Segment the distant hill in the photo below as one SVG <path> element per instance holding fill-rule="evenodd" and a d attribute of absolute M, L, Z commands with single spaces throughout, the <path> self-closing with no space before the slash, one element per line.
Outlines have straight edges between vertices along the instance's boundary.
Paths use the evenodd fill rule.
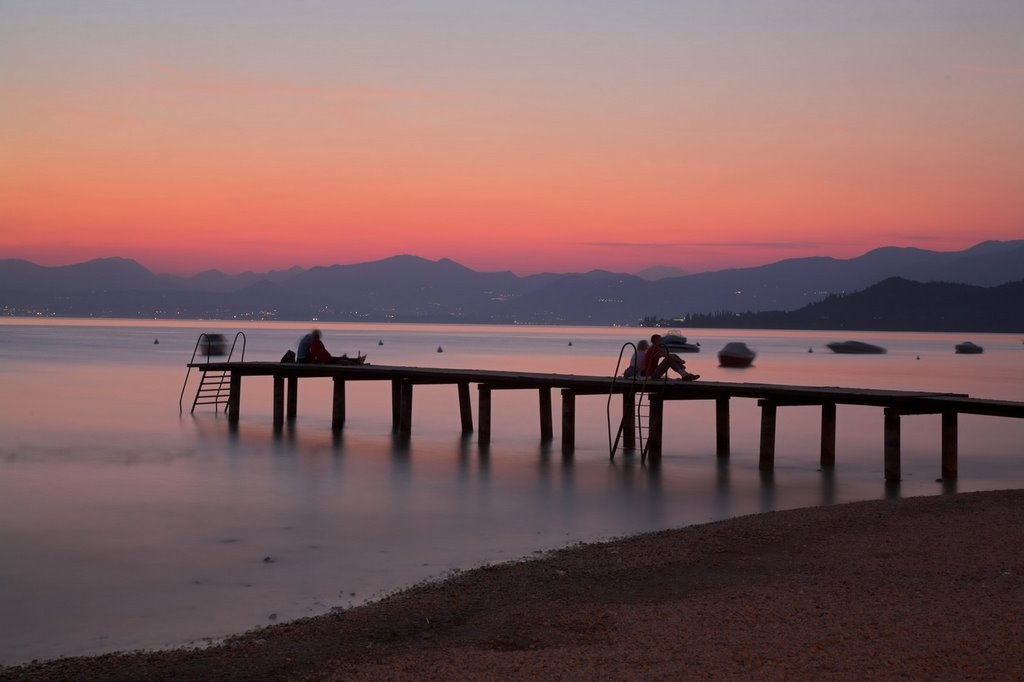
<path fill-rule="evenodd" d="M 671 277 L 681 277 L 690 274 L 680 268 L 673 266 L 653 266 L 640 271 L 634 274 L 639 278 L 650 281 L 655 281 Z"/>
<path fill-rule="evenodd" d="M 582 273 L 546 273 L 524 277 L 508 272 L 477 272 L 448 259 L 433 261 L 408 254 L 373 262 L 233 275 L 211 270 L 191 277 L 154 274 L 132 260 L 111 257 L 63 267 L 44 267 L 22 260 L 0 260 L 0 314 L 115 317 L 276 319 L 303 320 L 632 325 L 644 317 L 677 318 L 695 314 L 794 311 L 833 295 L 859 291 L 894 276 L 921 282 L 954 282 L 986 287 L 1024 279 L 1024 240 L 1004 242 L 985 242 L 959 252 L 939 252 L 910 248 L 879 248 L 853 259 L 815 258 L 790 259 L 762 266 L 648 280 L 640 276 L 599 270 Z"/>
<path fill-rule="evenodd" d="M 167 288 L 158 277 L 133 260 L 121 258 L 106 258 L 60 267 L 43 267 L 24 260 L 0 260 L 0 292 L 22 291 L 39 293 L 46 292 L 72 292 L 81 290 L 124 291 L 154 291 Z"/>
<path fill-rule="evenodd" d="M 1024 280 L 988 288 L 970 285 L 940 282 L 922 283 L 900 278 L 889 278 L 860 292 L 831 295 L 821 302 L 813 303 L 795 311 L 769 311 L 743 314 L 725 313 L 710 315 L 696 315 L 686 321 L 687 327 L 796 329 L 842 329 L 872 331 L 946 331 L 1024 333 Z"/>
<path fill-rule="evenodd" d="M 922 281 L 952 281 L 987 286 L 1024 278 L 1024 240 L 1009 242 L 986 242 L 961 252 L 936 252 L 910 248 L 884 248 L 871 251 L 859 257 L 845 260 L 823 257 L 790 259 L 759 267 L 718 271 L 648 282 L 629 275 L 602 276 L 568 275 L 556 279 L 537 291 L 529 292 L 510 302 L 508 308 L 515 317 L 543 314 L 544 318 L 554 322 L 572 320 L 578 323 L 603 324 L 651 315 L 670 318 L 701 312 L 732 311 L 793 310 L 823 299 L 830 294 L 857 291 L 890 277 L 900 276 Z"/>

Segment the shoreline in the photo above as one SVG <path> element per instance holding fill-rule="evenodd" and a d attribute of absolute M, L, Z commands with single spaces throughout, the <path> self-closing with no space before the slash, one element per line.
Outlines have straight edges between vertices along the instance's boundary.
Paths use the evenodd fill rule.
<path fill-rule="evenodd" d="M 1019 679 L 1024 673 L 1024 501 L 1024 489 L 870 501 L 765 513 L 559 550 L 541 558 L 487 566 L 414 587 L 359 607 L 250 631 L 212 647 L 122 653 L 59 659 L 0 669 L 2 680 L 121 679 L 449 679 L 738 678 L 882 677 Z"/>

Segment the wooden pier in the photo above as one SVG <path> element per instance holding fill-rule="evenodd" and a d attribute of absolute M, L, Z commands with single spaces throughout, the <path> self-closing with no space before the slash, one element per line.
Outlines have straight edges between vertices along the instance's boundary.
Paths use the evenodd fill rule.
<path fill-rule="evenodd" d="M 409 438 L 412 428 L 413 389 L 417 385 L 456 385 L 462 433 L 474 432 L 469 386 L 478 386 L 478 444 L 486 447 L 491 442 L 491 393 L 500 390 L 537 390 L 541 442 L 553 441 L 552 390 L 560 389 L 562 413 L 561 445 L 563 454 L 571 454 L 575 447 L 575 404 L 577 395 L 621 395 L 623 446 L 628 449 L 636 446 L 635 398 L 640 391 L 646 391 L 648 403 L 647 454 L 654 463 L 662 456 L 664 403 L 669 401 L 712 400 L 716 403 L 716 449 L 718 457 L 728 457 L 730 448 L 729 407 L 732 398 L 755 399 L 761 411 L 759 467 L 766 471 L 774 468 L 777 409 L 792 406 L 820 406 L 821 432 L 820 466 L 831 467 L 835 465 L 837 405 L 875 406 L 883 409 L 884 474 L 886 482 L 900 481 L 900 428 L 903 415 L 941 414 L 941 479 L 957 478 L 958 414 L 1024 418 L 1024 402 L 979 399 L 960 394 L 742 383 L 711 382 L 653 381 L 643 384 L 612 377 L 516 372 L 367 365 L 327 365 L 248 361 L 244 362 L 194 362 L 187 366 L 206 375 L 211 372 L 226 378 L 226 404 L 229 421 L 236 424 L 240 416 L 243 377 L 273 377 L 273 419 L 275 428 L 297 416 L 299 378 L 330 378 L 333 382 L 332 429 L 342 430 L 346 417 L 346 386 L 348 382 L 391 381 L 393 432 Z"/>

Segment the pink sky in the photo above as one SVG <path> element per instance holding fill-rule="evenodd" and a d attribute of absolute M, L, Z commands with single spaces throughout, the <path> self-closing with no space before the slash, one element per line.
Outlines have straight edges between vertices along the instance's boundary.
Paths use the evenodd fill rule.
<path fill-rule="evenodd" d="M 215 267 L 230 272 L 367 261 L 404 253 L 455 260 L 476 270 L 581 271 L 596 268 L 631 272 L 659 264 L 695 271 L 745 266 L 810 255 L 852 257 L 884 244 L 956 251 L 983 240 L 1024 238 L 1024 40 L 1024 5 L 990 0 L 850 3 L 768 2 L 753 8 L 730 3 L 616 3 L 447 1 L 358 7 L 350 3 L 252 3 L 241 17 L 229 2 L 85 3 L 6 3 L 0 15 L 0 255 L 55 265 L 114 255 L 133 258 L 154 271 L 188 274 Z"/>

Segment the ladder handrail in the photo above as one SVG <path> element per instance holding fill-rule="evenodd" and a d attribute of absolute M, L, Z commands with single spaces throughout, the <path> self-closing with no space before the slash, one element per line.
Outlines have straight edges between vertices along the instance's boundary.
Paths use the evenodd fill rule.
<path fill-rule="evenodd" d="M 615 393 L 616 384 L 620 377 L 620 370 L 623 354 L 627 347 L 632 347 L 634 352 L 638 352 L 636 346 L 631 342 L 626 342 L 620 350 L 615 372 L 613 376 L 606 408 L 608 427 L 609 451 L 610 459 L 614 459 L 623 430 L 622 419 L 613 442 L 611 433 L 611 405 L 612 397 Z M 640 408 L 647 393 L 648 376 L 635 371 L 629 379 L 634 390 L 639 384 L 639 391 L 634 391 L 637 401 L 634 411 L 634 420 L 637 425 L 641 441 L 641 462 L 645 461 L 647 453 L 647 443 L 643 441 Z M 667 383 L 668 372 L 662 376 L 661 383 Z"/>
<path fill-rule="evenodd" d="M 192 367 L 195 363 L 195 359 L 204 340 L 206 341 L 206 348 L 210 348 L 211 338 L 211 334 L 202 331 L 197 339 L 191 358 L 187 366 L 188 367 L 179 398 L 179 414 L 183 414 L 183 397 L 186 390 Z M 235 336 L 226 361 L 230 363 L 240 336 L 242 341 L 239 363 L 244 361 L 245 350 L 246 346 L 246 337 L 243 331 L 238 331 Z M 210 356 L 208 352 L 205 357 L 208 364 L 210 361 Z M 202 388 L 202 381 L 199 387 Z M 194 410 L 195 404 L 192 405 Z"/>
<path fill-rule="evenodd" d="M 612 382 L 606 406 L 606 410 L 610 459 L 614 459 L 614 457 L 623 428 L 621 419 L 614 441 L 611 434 L 611 405 L 612 397 L 615 393 L 616 384 L 621 375 L 620 371 L 623 355 L 627 347 L 632 348 L 634 355 L 637 351 L 637 346 L 632 342 L 626 341 L 620 349 L 615 371 L 612 376 Z M 637 382 L 637 376 L 635 371 L 633 375 L 630 379 L 632 385 L 635 386 Z"/>
<path fill-rule="evenodd" d="M 243 331 L 238 331 L 234 338 L 226 361 L 231 362 L 236 345 L 240 336 L 242 341 L 241 351 L 240 355 L 239 362 L 244 362 L 245 349 L 246 345 L 246 337 Z"/>
<path fill-rule="evenodd" d="M 649 439 L 643 440 L 642 427 L 639 429 L 641 442 L 641 464 L 645 463 L 648 452 L 649 443 Z M 642 388 L 638 398 L 637 412 L 640 412 L 640 405 L 643 401 L 644 397 L 650 396 L 646 388 L 650 378 L 645 375 Z M 668 372 L 666 371 L 660 379 L 653 379 L 665 386 L 668 382 Z M 648 409 L 648 422 L 650 421 L 649 407 Z M 650 430 L 650 424 L 648 423 L 648 437 Z M 650 401 L 648 397 L 648 406 L 650 405 Z"/>

